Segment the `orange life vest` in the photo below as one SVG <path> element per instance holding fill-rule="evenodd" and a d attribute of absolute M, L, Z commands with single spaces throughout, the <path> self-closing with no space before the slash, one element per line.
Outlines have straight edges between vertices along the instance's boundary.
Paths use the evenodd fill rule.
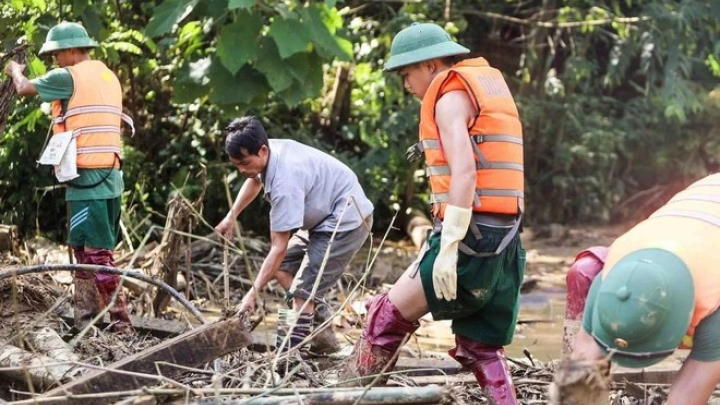
<path fill-rule="evenodd" d="M 698 324 L 720 307 L 720 272 L 715 255 L 720 234 L 720 174 L 714 174 L 696 182 L 683 191 L 677 194 L 665 205 L 655 212 L 648 218 L 614 241 L 612 245 L 602 274 L 604 278 L 618 261 L 628 254 L 640 249 L 651 248 L 660 248 L 673 253 L 682 259 L 692 274 L 695 290 L 695 304 L 690 325 L 682 342 L 683 347 L 692 347 L 692 337 Z"/>
<path fill-rule="evenodd" d="M 461 90 L 466 91 L 478 112 L 473 122 L 469 124 L 468 130 L 475 153 L 477 172 L 476 197 L 473 206 L 475 212 L 507 214 L 522 214 L 524 204 L 523 134 L 518 111 L 509 89 L 500 71 L 489 66 L 485 58 L 476 58 L 462 61 L 437 75 L 431 83 L 422 101 L 420 124 L 420 136 L 419 149 L 424 153 L 430 185 L 434 216 L 442 219 L 447 202 L 452 175 L 445 156 L 435 116 L 435 106 L 440 97 L 450 91 Z"/>
<path fill-rule="evenodd" d="M 77 167 L 86 169 L 119 167 L 121 151 L 121 120 L 125 121 L 133 128 L 132 120 L 122 112 L 122 92 L 118 78 L 103 62 L 89 59 L 68 68 L 72 76 L 74 88 L 73 94 L 68 103 L 67 110 L 63 113 L 60 99 L 54 101 L 52 111 L 53 134 L 72 130 L 77 144 Z"/>

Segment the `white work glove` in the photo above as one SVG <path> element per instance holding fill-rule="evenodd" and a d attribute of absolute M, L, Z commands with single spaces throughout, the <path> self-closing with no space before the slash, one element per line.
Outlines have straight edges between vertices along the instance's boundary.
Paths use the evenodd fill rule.
<path fill-rule="evenodd" d="M 451 205 L 448 204 L 445 209 L 441 237 L 439 253 L 435 259 L 433 267 L 433 283 L 435 294 L 438 300 L 443 299 L 450 301 L 457 299 L 457 274 L 458 246 L 459 242 L 463 240 L 469 227 L 472 216 L 472 212 L 471 208 L 464 208 Z"/>

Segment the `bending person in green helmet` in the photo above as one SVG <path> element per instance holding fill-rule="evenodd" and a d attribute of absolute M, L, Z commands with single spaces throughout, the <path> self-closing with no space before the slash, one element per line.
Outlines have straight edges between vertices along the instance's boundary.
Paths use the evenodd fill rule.
<path fill-rule="evenodd" d="M 122 90 L 117 76 L 103 63 L 92 59 L 88 52 L 99 45 L 90 38 L 82 25 L 71 22 L 62 22 L 49 30 L 45 42 L 40 50 L 40 55 L 51 55 L 59 67 L 51 70 L 44 75 L 30 81 L 23 73 L 25 66 L 10 60 L 4 71 L 12 78 L 17 94 L 24 96 L 39 96 L 43 101 L 52 103 L 52 124 L 53 136 L 72 134 L 76 155 L 72 169 L 61 177 L 59 167 L 55 166 L 55 175 L 67 186 L 66 195 L 70 210 L 69 242 L 72 247 L 77 263 L 109 266 L 114 267 L 113 251 L 117 241 L 121 208 L 121 196 L 124 186 L 121 170 L 121 120 L 125 120 L 132 128 L 132 120 L 122 112 Z M 134 333 L 118 275 L 78 271 L 74 273 L 74 308 L 75 326 L 81 329 L 106 306 L 111 304 L 113 295 L 118 291 L 117 297 L 109 311 L 114 331 L 121 333 Z"/>
<path fill-rule="evenodd" d="M 398 71 L 408 91 L 422 100 L 419 142 L 409 150 L 409 155 L 424 155 L 430 184 L 434 229 L 417 260 L 400 278 L 387 294 L 380 295 L 369 302 L 366 326 L 340 379 L 369 382 L 383 370 L 392 371 L 396 351 L 419 326 L 418 319 L 430 311 L 435 319 L 451 319 L 457 346 L 449 352 L 461 364 L 471 369 L 492 404 L 517 404 L 515 390 L 504 355 L 503 347 L 511 342 L 517 317 L 519 290 L 525 269 L 525 254 L 518 235 L 523 209 L 523 166 L 522 129 L 515 103 L 501 72 L 489 66 L 484 58 L 461 59 L 469 50 L 453 41 L 447 32 L 436 24 L 414 24 L 399 32 L 392 42 L 391 55 L 385 66 L 385 71 Z"/>
<path fill-rule="evenodd" d="M 669 391 L 668 405 L 698 405 L 706 403 L 720 380 L 720 273 L 717 266 L 715 254 L 720 236 L 720 174 L 714 174 L 698 181 L 676 195 L 664 206 L 612 243 L 603 267 L 601 260 L 596 263 L 604 268 L 591 284 L 584 310 L 582 326 L 576 338 L 572 357 L 593 360 L 607 358 L 622 366 L 636 368 L 646 367 L 659 362 L 672 354 L 678 346 L 691 349 Z"/>

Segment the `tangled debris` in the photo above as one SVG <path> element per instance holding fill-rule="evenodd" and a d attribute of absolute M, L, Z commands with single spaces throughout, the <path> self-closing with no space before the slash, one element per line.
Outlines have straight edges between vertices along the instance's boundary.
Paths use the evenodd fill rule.
<path fill-rule="evenodd" d="M 177 377 L 156 380 L 146 388 L 125 388 L 94 395 L 92 402 L 103 403 L 114 402 L 121 398 L 162 403 L 177 401 L 203 403 L 220 399 L 227 403 L 253 398 L 253 403 L 273 404 L 288 403 L 355 403 L 360 395 L 385 398 L 386 403 L 438 403 L 483 404 L 487 402 L 471 373 L 463 372 L 443 354 L 427 352 L 401 353 L 404 366 L 390 376 L 387 388 L 382 391 L 348 390 L 336 387 L 338 372 L 361 325 L 362 313 L 353 311 L 357 288 L 364 294 L 373 295 L 383 281 L 392 282 L 391 270 L 404 267 L 402 261 L 414 259 L 412 251 L 400 257 L 396 247 L 380 251 L 391 256 L 378 259 L 378 270 L 385 266 L 390 269 L 373 287 L 368 281 L 367 264 L 378 249 L 360 254 L 349 275 L 337 290 L 324 298 L 336 309 L 333 326 L 346 332 L 347 350 L 330 356 L 310 358 L 284 375 L 278 374 L 273 366 L 276 355 L 270 342 L 274 341 L 272 324 L 266 325 L 263 333 L 255 332 L 255 344 L 195 367 L 185 367 Z M 17 277 L 0 281 L 0 341 L 5 346 L 11 345 L 31 353 L 34 359 L 50 362 L 50 350 L 38 350 L 27 337 L 43 330 L 52 330 L 67 343 L 77 334 L 58 313 L 69 301 L 71 286 L 66 278 L 46 274 Z M 221 281 L 225 268 L 229 269 L 233 300 L 239 300 L 253 276 L 252 267 L 257 268 L 268 249 L 267 243 L 258 239 L 244 238 L 245 253 L 232 249 L 228 260 L 224 260 L 221 242 L 213 237 L 186 237 L 185 255 L 178 265 L 185 280 L 177 286 L 184 296 L 205 314 L 223 317 Z M 189 327 L 186 311 L 182 307 L 171 304 L 162 316 L 179 325 L 174 335 L 153 335 L 152 327 L 135 336 L 119 336 L 101 328 L 95 328 L 75 343 L 71 350 L 78 360 L 64 359 L 74 367 L 59 380 L 113 368 L 114 364 L 158 347 Z M 558 379 L 558 363 L 511 359 L 511 366 L 520 404 L 539 404 L 552 403 L 547 389 Z M 617 381 L 609 383 L 605 403 L 629 405 L 662 403 L 667 396 L 668 385 Z M 26 378 L 0 379 L 0 399 L 12 401 L 32 401 L 33 393 L 41 393 L 63 381 L 57 381 L 47 387 Z M 126 253 L 121 261 L 132 268 L 151 269 L 160 245 L 147 245 Z M 152 286 L 127 284 L 134 315 L 152 312 Z M 281 305 L 282 291 L 271 284 L 261 295 L 268 306 Z M 442 359 L 453 366 L 419 370 L 422 360 L 429 357 Z M 407 390 L 428 395 L 412 402 Z M 2 264 L 32 263 L 26 258 Z M 0 375 L 13 367 L 0 366 Z M 580 381 L 568 375 L 564 382 Z M 596 387 L 602 388 L 603 380 L 596 380 Z"/>

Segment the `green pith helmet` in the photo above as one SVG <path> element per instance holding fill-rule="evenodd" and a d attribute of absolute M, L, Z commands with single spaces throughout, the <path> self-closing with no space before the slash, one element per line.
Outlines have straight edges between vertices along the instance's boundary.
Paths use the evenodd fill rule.
<path fill-rule="evenodd" d="M 682 259 L 670 252 L 662 249 L 642 249 L 628 255 L 620 260 L 601 281 L 593 308 L 592 319 L 592 335 L 605 353 L 612 352 L 611 360 L 623 366 L 637 368 L 646 367 L 656 363 L 673 353 L 681 341 L 690 323 L 694 308 L 695 290 L 692 276 Z"/>
<path fill-rule="evenodd" d="M 404 66 L 428 60 L 450 56 L 469 53 L 468 49 L 454 42 L 448 33 L 438 25 L 430 23 L 414 23 L 409 27 L 405 28 L 396 34 L 391 45 L 390 56 L 384 67 L 384 71 L 392 71 Z"/>
<path fill-rule="evenodd" d="M 91 48 L 98 47 L 98 43 L 91 39 L 83 26 L 77 23 L 64 21 L 51 28 L 47 35 L 46 40 L 39 52 L 40 56 L 58 50 L 74 48 Z"/>

